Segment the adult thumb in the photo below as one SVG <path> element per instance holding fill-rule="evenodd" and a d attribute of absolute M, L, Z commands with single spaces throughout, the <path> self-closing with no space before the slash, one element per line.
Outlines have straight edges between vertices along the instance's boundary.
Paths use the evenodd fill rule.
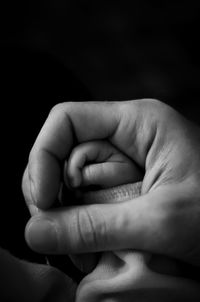
<path fill-rule="evenodd" d="M 109 203 L 99 203 L 76 206 L 58 208 L 45 211 L 41 211 L 30 219 L 26 227 L 25 235 L 27 242 L 32 249 L 40 253 L 49 254 L 66 254 L 83 253 L 130 248 L 140 248 L 144 245 L 143 241 L 145 240 L 145 244 L 152 241 L 151 237 L 155 235 L 155 227 L 161 219 L 158 206 L 156 206 L 157 202 L 152 202 L 152 196 L 143 196 L 126 201 L 120 202 L 120 193 L 118 199 L 119 203 L 116 203 L 117 198 L 114 195 L 115 204 L 110 197 Z M 91 196 L 87 195 L 90 203 L 92 203 Z"/>
<path fill-rule="evenodd" d="M 155 190 L 139 197 L 131 199 L 122 203 L 96 204 L 68 207 L 41 212 L 37 215 L 31 218 L 26 228 L 26 239 L 31 248 L 36 251 L 41 253 L 60 254 L 88 253 L 109 250 L 127 249 L 128 248 L 147 251 L 180 258 L 186 259 L 186 255 L 192 247 L 195 240 L 195 226 L 197 222 L 190 218 L 193 212 L 193 207 L 189 209 L 189 203 L 185 202 L 185 193 L 182 185 L 169 185 Z M 187 232 L 186 227 L 189 221 L 190 230 Z M 192 239 L 190 235 L 192 231 L 194 235 Z M 187 252 L 184 248 L 187 247 Z M 188 207 L 184 206 L 188 204 Z"/>

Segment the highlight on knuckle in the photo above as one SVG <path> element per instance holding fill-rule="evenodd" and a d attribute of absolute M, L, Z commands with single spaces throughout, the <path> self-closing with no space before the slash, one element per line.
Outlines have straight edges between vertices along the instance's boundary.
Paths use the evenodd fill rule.
<path fill-rule="evenodd" d="M 77 103 L 73 102 L 62 102 L 60 103 L 56 103 L 58 104 L 54 105 L 50 111 L 50 114 L 56 115 L 59 114 L 65 114 L 70 116 L 71 112 L 73 112 L 75 109 Z"/>
<path fill-rule="evenodd" d="M 60 112 L 62 112 L 63 108 L 63 103 L 59 103 L 55 105 L 51 108 L 50 113 L 50 115 L 52 115 L 56 114 Z"/>

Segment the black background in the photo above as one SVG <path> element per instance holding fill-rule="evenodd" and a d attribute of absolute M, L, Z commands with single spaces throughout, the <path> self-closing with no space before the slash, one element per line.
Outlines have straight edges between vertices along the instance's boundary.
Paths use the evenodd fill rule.
<path fill-rule="evenodd" d="M 21 191 L 21 179 L 31 147 L 52 106 L 59 102 L 71 100 L 119 100 L 141 98 L 145 97 L 156 98 L 171 105 L 189 118 L 200 123 L 199 112 L 199 35 L 198 30 L 199 6 L 197 1 L 64 1 L 33 1 L 10 1 L 0 7 L 0 75 L 1 165 L 0 242 L 1 246 L 9 250 L 15 255 L 21 258 L 44 263 L 44 257 L 32 252 L 27 246 L 24 240 L 24 228 L 29 216 Z"/>

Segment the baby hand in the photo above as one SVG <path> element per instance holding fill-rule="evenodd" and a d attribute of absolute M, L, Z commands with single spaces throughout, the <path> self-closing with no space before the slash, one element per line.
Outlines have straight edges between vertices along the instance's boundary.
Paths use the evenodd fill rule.
<path fill-rule="evenodd" d="M 84 187 L 92 185 L 97 185 L 103 188 L 108 188 L 120 185 L 137 182 L 137 181 L 141 180 L 141 174 L 137 166 L 134 161 L 129 158 L 117 149 L 110 143 L 102 140 L 96 140 L 83 143 L 75 147 L 72 151 L 68 161 L 65 167 L 65 183 L 73 188 Z"/>

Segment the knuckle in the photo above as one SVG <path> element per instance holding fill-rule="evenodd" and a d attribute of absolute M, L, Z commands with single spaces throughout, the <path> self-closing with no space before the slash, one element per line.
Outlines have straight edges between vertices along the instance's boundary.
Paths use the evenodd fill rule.
<path fill-rule="evenodd" d="M 152 111 L 152 113 L 160 115 L 164 115 L 169 113 L 170 114 L 173 110 L 175 113 L 175 110 L 171 107 L 163 102 L 157 99 L 147 98 L 144 99 L 138 100 L 137 99 L 136 103 L 139 109 L 142 110 L 148 110 Z"/>
<path fill-rule="evenodd" d="M 65 103 L 59 103 L 55 105 L 51 108 L 50 113 L 50 115 L 52 115 L 62 112 L 63 108 L 63 104 Z"/>
<path fill-rule="evenodd" d="M 50 111 L 50 114 L 56 115 L 61 113 L 65 113 L 70 115 L 70 113 L 75 109 L 73 108 L 77 105 L 76 104 L 75 102 L 63 102 L 59 103 L 56 103 L 58 104 L 54 105 Z"/>
<path fill-rule="evenodd" d="M 94 227 L 93 219 L 90 213 L 85 208 L 84 210 L 80 209 L 78 212 L 78 224 L 77 224 L 80 237 L 80 243 L 83 248 L 87 250 L 89 250 L 95 246 L 96 244 L 95 225 Z"/>
<path fill-rule="evenodd" d="M 85 184 L 90 184 L 92 181 L 93 180 L 94 182 L 94 178 L 95 176 L 93 172 L 92 172 L 93 170 L 91 165 L 84 167 L 83 171 L 82 169 L 82 174 L 83 180 Z"/>
<path fill-rule="evenodd" d="M 156 106 L 161 106 L 159 105 L 163 106 L 165 104 L 160 101 L 156 99 L 150 98 L 145 98 L 143 99 L 133 100 L 132 103 L 133 104 L 139 107 L 139 108 L 143 108 L 151 106 L 155 107 Z"/>
<path fill-rule="evenodd" d="M 101 235 L 106 233 L 105 232 L 101 230 L 105 228 L 102 225 L 102 221 L 98 216 L 98 212 L 95 206 L 89 206 L 89 207 L 82 209 L 81 208 L 78 212 L 78 224 L 77 224 L 80 237 L 80 245 L 81 249 L 83 247 L 84 251 L 90 251 L 88 252 L 96 251 L 100 248 L 101 242 Z"/>
<path fill-rule="evenodd" d="M 66 118 L 70 120 L 72 116 L 73 116 L 76 111 L 77 113 L 78 103 L 74 102 L 61 102 L 63 103 L 59 103 L 54 106 L 53 107 L 50 111 L 49 115 L 52 116 L 61 118 L 66 119 Z"/>

